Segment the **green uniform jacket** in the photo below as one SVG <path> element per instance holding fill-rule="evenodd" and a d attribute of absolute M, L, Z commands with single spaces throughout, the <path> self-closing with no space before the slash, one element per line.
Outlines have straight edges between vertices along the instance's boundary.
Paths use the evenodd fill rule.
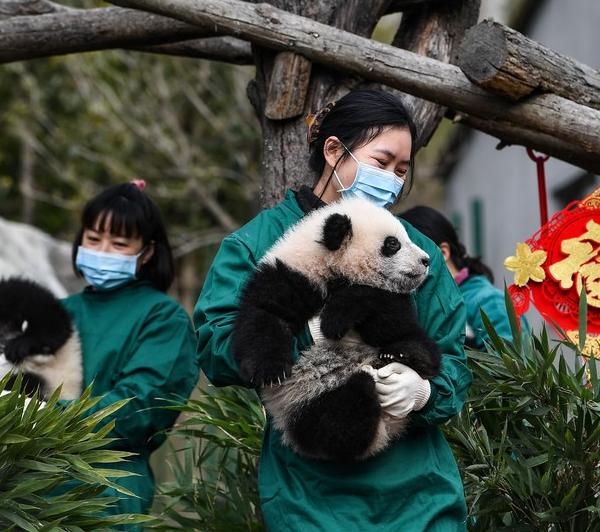
<path fill-rule="evenodd" d="M 166 405 L 159 398 L 188 397 L 197 382 L 199 370 L 197 363 L 195 334 L 188 315 L 177 302 L 144 281 L 137 281 L 111 291 L 96 291 L 89 288 L 62 301 L 73 318 L 81 338 L 83 353 L 84 387 L 94 381 L 93 396 L 104 396 L 93 409 L 89 410 L 90 414 L 119 400 L 129 398 L 133 399 L 105 421 L 116 420 L 116 426 L 109 436 L 120 439 L 112 444 L 113 448 L 139 453 L 129 463 L 116 464 L 115 468 L 128 470 L 139 475 L 116 480 L 140 498 L 128 498 L 109 489 L 107 495 L 123 497 L 112 513 L 147 513 L 153 498 L 154 480 L 149 463 L 149 456 L 165 439 L 164 435 L 156 433 L 172 426 L 178 413 L 162 409 L 147 409 Z"/>
<path fill-rule="evenodd" d="M 474 336 L 472 340 L 473 347 L 480 350 L 485 348 L 483 343 L 490 340 L 484 326 L 480 310 L 484 311 L 492 324 L 498 335 L 507 339 L 512 339 L 512 333 L 506 309 L 504 292 L 495 287 L 484 275 L 470 275 L 459 286 L 465 302 L 467 313 L 467 324 L 472 329 Z M 521 317 L 522 330 L 528 330 L 529 326 L 526 319 Z"/>
<path fill-rule="evenodd" d="M 415 297 L 419 318 L 425 329 L 437 342 L 443 353 L 442 372 L 432 382 L 431 399 L 423 410 L 412 414 L 413 428 L 406 437 L 378 456 L 350 466 L 341 466 L 300 457 L 281 444 L 280 435 L 269 423 L 265 430 L 259 475 L 259 489 L 264 520 L 270 531 L 322 531 L 341 532 L 374 530 L 395 532 L 414 531 L 453 531 L 465 529 L 466 511 L 462 484 L 454 458 L 438 426 L 461 410 L 471 379 L 463 349 L 465 310 L 458 288 L 449 274 L 437 246 L 406 223 L 410 238 L 429 253 L 432 259 L 430 275 Z M 305 215 L 290 190 L 282 203 L 261 213 L 246 225 L 225 239 L 208 274 L 194 314 L 199 340 L 200 365 L 214 385 L 241 385 L 237 367 L 229 348 L 230 338 L 241 289 L 262 256 L 285 230 Z M 295 341 L 297 350 L 310 346 L 311 338 L 307 328 Z"/>

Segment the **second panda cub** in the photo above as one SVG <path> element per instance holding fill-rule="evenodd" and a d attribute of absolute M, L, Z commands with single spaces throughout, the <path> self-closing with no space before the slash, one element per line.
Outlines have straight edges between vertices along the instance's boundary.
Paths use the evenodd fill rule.
<path fill-rule="evenodd" d="M 396 360 L 412 368 L 426 379 L 439 373 L 440 355 L 435 344 L 419 326 L 410 294 L 424 282 L 428 274 L 429 256 L 410 240 L 401 222 L 389 212 L 361 199 L 351 199 L 338 202 L 314 211 L 286 232 L 264 257 L 243 291 L 233 337 L 233 351 L 243 378 L 261 387 L 261 396 L 284 443 L 305 456 L 340 461 L 362 459 L 380 452 L 405 429 L 406 420 L 388 417 L 380 407 L 373 377 L 362 369 L 366 365 L 378 368 Z M 292 359 L 293 338 L 311 318 L 315 345 L 304 351 L 295 363 Z"/>
<path fill-rule="evenodd" d="M 76 399 L 81 395 L 83 378 L 82 359 L 79 336 L 68 313 L 57 298 L 47 289 L 35 282 L 19 278 L 0 279 L 0 379 L 10 372 L 13 376 L 8 383 L 8 390 L 14 386 L 14 374 L 23 374 L 21 391 L 32 396 L 38 388 L 42 398 L 47 399 L 62 384 L 60 399 Z"/>

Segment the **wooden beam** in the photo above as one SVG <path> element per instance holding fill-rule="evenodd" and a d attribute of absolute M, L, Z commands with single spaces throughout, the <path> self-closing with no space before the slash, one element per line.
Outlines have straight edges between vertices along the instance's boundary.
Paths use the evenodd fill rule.
<path fill-rule="evenodd" d="M 0 0 L 0 20 L 17 16 L 46 14 L 73 10 L 72 8 L 51 2 L 47 0 Z"/>
<path fill-rule="evenodd" d="M 464 1 L 436 2 L 419 4 L 419 8 L 403 13 L 401 24 L 391 45 L 431 58 L 447 63 L 454 63 L 458 46 L 466 30 L 477 22 L 480 6 L 480 0 L 462 0 Z M 427 144 L 446 112 L 446 107 L 410 95 L 409 99 L 415 123 L 418 124 L 418 146 L 421 147 Z"/>
<path fill-rule="evenodd" d="M 600 72 L 554 51 L 497 22 L 486 20 L 475 26 L 467 32 L 459 50 L 458 65 L 472 82 L 479 86 L 502 95 L 516 101 L 535 92 L 551 92 L 587 106 L 600 108 Z"/>
<path fill-rule="evenodd" d="M 339 30 L 333 27 L 276 9 L 267 4 L 254 4 L 232 0 L 205 0 L 201 3 L 191 0 L 117 0 L 129 6 L 152 11 L 202 26 L 209 25 L 217 31 L 249 40 L 257 45 L 280 50 L 294 50 L 312 60 L 342 71 L 355 74 L 483 119 L 508 122 L 514 125 L 565 140 L 600 158 L 600 116 L 599 111 L 550 94 L 533 97 L 522 103 L 512 104 L 499 97 L 495 97 L 471 83 L 458 67 L 421 56 Z"/>
<path fill-rule="evenodd" d="M 312 63 L 302 55 L 289 52 L 281 52 L 276 55 L 270 78 L 265 109 L 265 116 L 272 120 L 282 120 L 292 118 L 303 114 L 309 85 Z"/>
<path fill-rule="evenodd" d="M 233 37 L 207 37 L 204 38 L 165 44 L 142 46 L 127 46 L 126 49 L 144 52 L 219 61 L 231 64 L 246 65 L 253 64 L 253 58 L 250 43 Z"/>
<path fill-rule="evenodd" d="M 398 13 L 417 8 L 421 8 L 431 4 L 441 3 L 440 0 L 391 0 L 386 10 L 386 14 Z"/>
<path fill-rule="evenodd" d="M 510 145 L 517 145 L 534 149 L 543 153 L 549 154 L 568 163 L 578 166 L 596 175 L 600 175 L 600 158 L 595 154 L 585 151 L 581 147 L 543 133 L 535 132 L 499 121 L 487 120 L 459 113 L 450 117 L 455 122 L 464 124 L 495 137 L 499 140 L 498 150 Z"/>
<path fill-rule="evenodd" d="M 48 56 L 113 48 L 137 48 L 144 47 L 144 51 L 150 51 L 195 57 L 206 57 L 238 63 L 248 64 L 253 63 L 249 45 L 230 37 L 220 43 L 214 39 L 204 42 L 198 38 L 216 35 L 212 28 L 192 25 L 168 18 L 140 11 L 117 8 L 105 8 L 85 10 L 65 8 L 47 1 L 13 2 L 0 0 L 0 63 L 31 59 Z M 146 47 L 169 43 L 170 47 L 151 49 Z M 21 15 L 37 11 L 44 14 Z"/>

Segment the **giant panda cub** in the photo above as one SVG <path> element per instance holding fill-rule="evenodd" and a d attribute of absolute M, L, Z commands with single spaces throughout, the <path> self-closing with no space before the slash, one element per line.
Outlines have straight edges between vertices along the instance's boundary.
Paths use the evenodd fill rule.
<path fill-rule="evenodd" d="M 61 399 L 74 399 L 80 397 L 83 377 L 81 350 L 79 338 L 68 313 L 57 298 L 47 289 L 32 281 L 18 278 L 0 279 L 0 378 L 5 376 L 8 372 L 23 374 L 22 389 L 27 395 L 32 395 L 38 387 L 42 398 L 48 398 L 57 387 L 62 383 Z M 10 378 L 8 390 L 14 385 L 14 378 Z"/>
<path fill-rule="evenodd" d="M 239 310 L 232 337 L 232 350 L 242 378 L 257 387 L 276 428 L 282 432 L 282 442 L 303 456 L 344 462 L 363 459 L 382 451 L 395 438 L 401 436 L 408 420 L 388 417 L 380 407 L 373 378 L 363 367 L 379 368 L 395 360 L 412 368 L 424 378 L 431 378 L 439 373 L 440 355 L 436 345 L 419 326 L 410 294 L 423 283 L 428 274 L 429 256 L 410 240 L 401 222 L 388 211 L 362 199 L 346 199 L 315 210 L 289 229 L 264 256 L 242 291 Z M 295 363 L 292 358 L 293 337 L 301 331 L 310 319 L 321 334 L 313 332 L 314 345 L 303 352 Z"/>

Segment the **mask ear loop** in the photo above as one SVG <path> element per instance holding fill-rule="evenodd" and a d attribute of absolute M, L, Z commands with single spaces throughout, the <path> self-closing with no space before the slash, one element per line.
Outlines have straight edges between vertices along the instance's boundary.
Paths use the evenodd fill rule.
<path fill-rule="evenodd" d="M 326 183 L 318 197 L 320 201 L 321 200 L 324 193 L 327 189 L 330 184 L 332 178 L 334 174 L 338 165 L 344 156 L 342 155 L 336 162 L 326 182 Z M 340 141 L 341 144 L 347 149 L 344 144 Z"/>
<path fill-rule="evenodd" d="M 344 187 L 344 186 L 336 171 L 337 165 L 343 157 L 339 158 L 333 170 L 333 174 L 334 174 L 337 180 L 340 187 L 342 187 L 336 192 L 340 193 L 351 189 L 352 185 L 349 187 Z M 338 139 L 340 143 L 346 151 L 352 158 L 356 162 L 357 166 L 357 173 L 360 163 L 345 144 L 342 141 Z M 328 185 L 331 179 L 331 175 L 328 181 Z M 355 178 L 356 181 L 356 175 Z"/>

